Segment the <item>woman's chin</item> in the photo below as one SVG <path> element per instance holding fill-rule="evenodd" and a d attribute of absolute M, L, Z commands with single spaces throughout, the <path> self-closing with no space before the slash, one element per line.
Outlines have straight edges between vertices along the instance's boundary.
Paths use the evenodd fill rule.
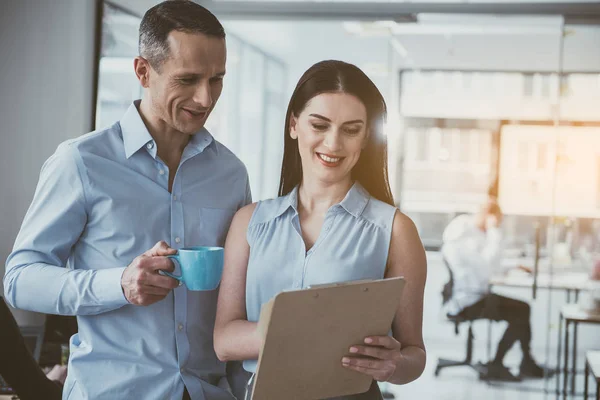
<path fill-rule="evenodd" d="M 312 176 L 319 181 L 327 185 L 340 184 L 347 181 L 351 178 L 350 174 L 344 173 L 340 171 L 324 171 L 321 170 Z"/>

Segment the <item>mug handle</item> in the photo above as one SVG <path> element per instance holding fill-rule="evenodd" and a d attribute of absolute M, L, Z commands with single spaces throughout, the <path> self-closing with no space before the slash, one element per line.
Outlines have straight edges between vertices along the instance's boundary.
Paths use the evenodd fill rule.
<path fill-rule="evenodd" d="M 178 276 L 166 271 L 162 270 L 158 270 L 159 275 L 164 275 L 175 279 L 179 281 L 181 286 L 183 277 L 182 276 Z M 178 253 L 175 255 L 167 255 L 166 257 L 175 261 L 181 266 L 181 264 Z"/>

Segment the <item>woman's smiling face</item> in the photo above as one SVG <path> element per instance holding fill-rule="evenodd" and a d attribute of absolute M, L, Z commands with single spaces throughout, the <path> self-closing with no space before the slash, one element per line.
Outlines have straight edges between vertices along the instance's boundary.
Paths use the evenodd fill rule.
<path fill-rule="evenodd" d="M 355 96 L 345 93 L 322 93 L 311 99 L 299 115 L 291 118 L 290 127 L 290 136 L 298 141 L 298 147 L 302 162 L 302 168 L 305 179 L 317 179 L 327 184 L 335 183 L 351 179 L 351 171 L 359 159 L 362 150 L 366 144 L 368 135 L 367 124 L 367 113 L 364 104 Z"/>

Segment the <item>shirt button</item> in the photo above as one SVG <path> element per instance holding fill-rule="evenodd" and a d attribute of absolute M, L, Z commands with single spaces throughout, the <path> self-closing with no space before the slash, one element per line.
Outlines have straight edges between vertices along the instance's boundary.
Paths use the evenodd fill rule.
<path fill-rule="evenodd" d="M 159 169 L 159 174 L 162 175 L 166 174 L 165 173 L 165 171 L 161 169 L 160 171 Z"/>
<path fill-rule="evenodd" d="M 176 201 L 177 200 L 177 196 L 175 195 L 173 195 L 173 200 Z"/>
<path fill-rule="evenodd" d="M 183 324 L 180 323 L 178 326 L 178 330 L 181 331 L 183 330 Z"/>
<path fill-rule="evenodd" d="M 181 241 L 182 240 L 178 237 L 176 237 L 175 240 L 176 243 L 180 243 Z"/>
<path fill-rule="evenodd" d="M 184 372 L 184 368 L 182 366 L 180 369 L 181 374 L 182 373 Z"/>
<path fill-rule="evenodd" d="M 152 149 L 154 147 L 154 143 L 152 142 L 150 142 L 146 144 L 147 149 Z"/>

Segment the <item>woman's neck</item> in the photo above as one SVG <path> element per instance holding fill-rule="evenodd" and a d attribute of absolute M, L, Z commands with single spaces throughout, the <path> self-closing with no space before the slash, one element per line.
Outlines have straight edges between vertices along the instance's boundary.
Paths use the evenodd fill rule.
<path fill-rule="evenodd" d="M 352 180 L 349 176 L 347 180 L 333 183 L 325 183 L 321 181 L 310 179 L 303 179 L 298 190 L 298 205 L 299 209 L 310 213 L 315 212 L 325 212 L 333 205 L 338 203 L 343 200 L 353 184 Z"/>

